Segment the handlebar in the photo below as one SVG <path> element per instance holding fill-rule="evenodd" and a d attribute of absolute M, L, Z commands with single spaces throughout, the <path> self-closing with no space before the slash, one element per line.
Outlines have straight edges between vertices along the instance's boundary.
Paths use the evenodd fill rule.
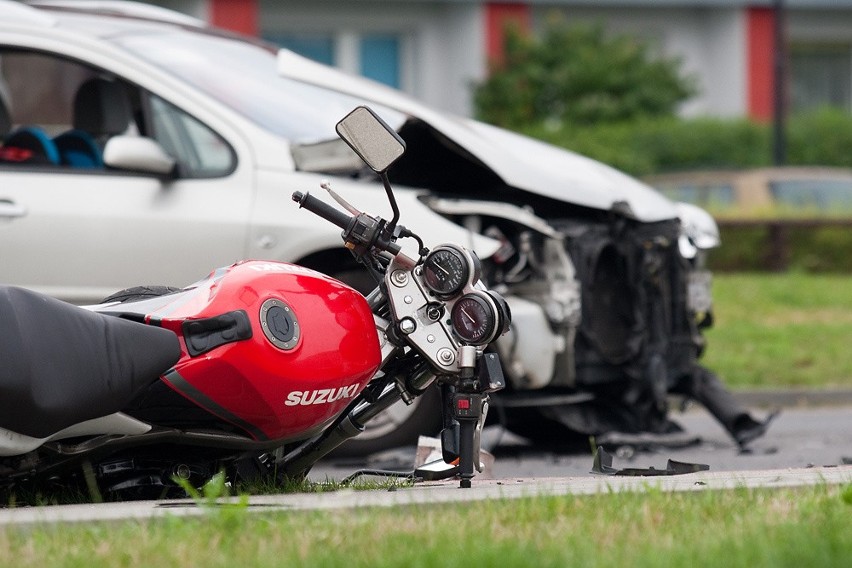
<path fill-rule="evenodd" d="M 292 194 L 293 201 L 297 202 L 301 208 L 304 208 L 323 218 L 344 230 L 347 230 L 354 218 L 347 214 L 327 204 L 321 200 L 309 194 L 304 194 L 301 192 L 297 191 Z"/>
<path fill-rule="evenodd" d="M 359 257 L 371 251 L 385 251 L 395 255 L 401 251 L 400 246 L 394 242 L 395 236 L 386 232 L 387 225 L 382 219 L 373 217 L 365 213 L 361 213 L 356 216 L 351 216 L 310 195 L 297 191 L 292 194 L 292 199 L 302 207 L 343 229 L 342 235 L 345 246 L 351 250 Z"/>

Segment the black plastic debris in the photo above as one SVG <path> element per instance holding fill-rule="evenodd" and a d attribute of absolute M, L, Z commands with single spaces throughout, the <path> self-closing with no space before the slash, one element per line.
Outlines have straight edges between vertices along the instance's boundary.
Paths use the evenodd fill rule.
<path fill-rule="evenodd" d="M 749 443 L 759 437 L 763 436 L 768 428 L 771 422 L 780 414 L 780 410 L 775 410 L 768 415 L 763 421 L 756 420 L 750 416 L 745 416 L 738 420 L 732 430 L 732 435 L 741 449 L 746 449 Z"/>
<path fill-rule="evenodd" d="M 599 446 L 595 451 L 592 472 L 593 473 L 615 476 L 664 476 L 679 475 L 701 471 L 707 471 L 710 469 L 709 465 L 681 462 L 669 459 L 665 469 L 657 469 L 653 467 L 645 468 L 629 468 L 619 469 L 612 466 L 613 460 L 613 456 L 607 452 L 604 448 Z"/>

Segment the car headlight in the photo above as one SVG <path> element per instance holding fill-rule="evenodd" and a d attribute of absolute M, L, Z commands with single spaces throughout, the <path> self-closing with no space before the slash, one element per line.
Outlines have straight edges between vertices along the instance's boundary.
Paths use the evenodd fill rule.
<path fill-rule="evenodd" d="M 682 255 L 686 258 L 694 258 L 698 250 L 705 250 L 717 247 L 721 244 L 719 228 L 712 216 L 705 210 L 695 205 L 678 201 L 675 205 L 681 222 L 681 233 L 679 241 L 679 247 Z"/>

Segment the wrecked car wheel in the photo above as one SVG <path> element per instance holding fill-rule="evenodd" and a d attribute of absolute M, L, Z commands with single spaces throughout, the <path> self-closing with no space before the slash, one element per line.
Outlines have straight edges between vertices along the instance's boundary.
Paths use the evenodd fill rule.
<path fill-rule="evenodd" d="M 337 456 L 363 456 L 402 446 L 416 444 L 419 435 L 434 435 L 439 432 L 441 425 L 440 393 L 434 388 L 428 390 L 409 405 L 399 402 L 377 416 L 366 424 L 364 432 L 344 444 L 333 453 Z M 332 277 L 352 287 L 365 295 L 375 288 L 376 283 L 365 269 L 351 262 L 331 273 Z"/>
<path fill-rule="evenodd" d="M 333 453 L 337 456 L 364 456 L 397 447 L 415 445 L 420 435 L 436 435 L 441 429 L 441 419 L 440 392 L 435 388 L 430 388 L 410 405 L 399 402 L 377 416 L 366 425 L 365 431 L 344 444 Z"/>
<path fill-rule="evenodd" d="M 589 448 L 588 435 L 574 430 L 551 418 L 547 413 L 537 409 L 512 409 L 506 411 L 506 426 L 509 431 L 525 438 L 534 445 L 539 447 L 569 450 L 580 450 Z"/>

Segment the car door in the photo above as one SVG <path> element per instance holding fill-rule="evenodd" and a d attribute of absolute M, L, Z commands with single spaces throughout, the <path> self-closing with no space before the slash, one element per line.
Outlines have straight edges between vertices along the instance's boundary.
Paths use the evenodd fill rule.
<path fill-rule="evenodd" d="M 5 143 L 0 152 L 0 210 L 15 213 L 0 216 L 0 282 L 39 290 L 70 301 L 93 302 L 118 289 L 141 284 L 188 285 L 218 267 L 243 258 L 252 196 L 253 168 L 225 138 L 189 112 L 123 78 L 46 51 L 0 48 L 0 101 L 9 116 Z M 79 152 L 83 146 L 102 152 L 112 137 L 148 138 L 177 161 L 175 170 L 168 175 L 147 174 L 144 167 L 119 170 L 66 157 L 57 150 L 63 135 L 75 134 L 94 123 L 110 132 L 81 132 L 92 139 L 75 143 Z M 119 114 L 114 105 L 79 100 L 87 84 L 101 81 L 116 85 L 128 100 L 130 115 L 123 130 L 105 127 Z"/>

